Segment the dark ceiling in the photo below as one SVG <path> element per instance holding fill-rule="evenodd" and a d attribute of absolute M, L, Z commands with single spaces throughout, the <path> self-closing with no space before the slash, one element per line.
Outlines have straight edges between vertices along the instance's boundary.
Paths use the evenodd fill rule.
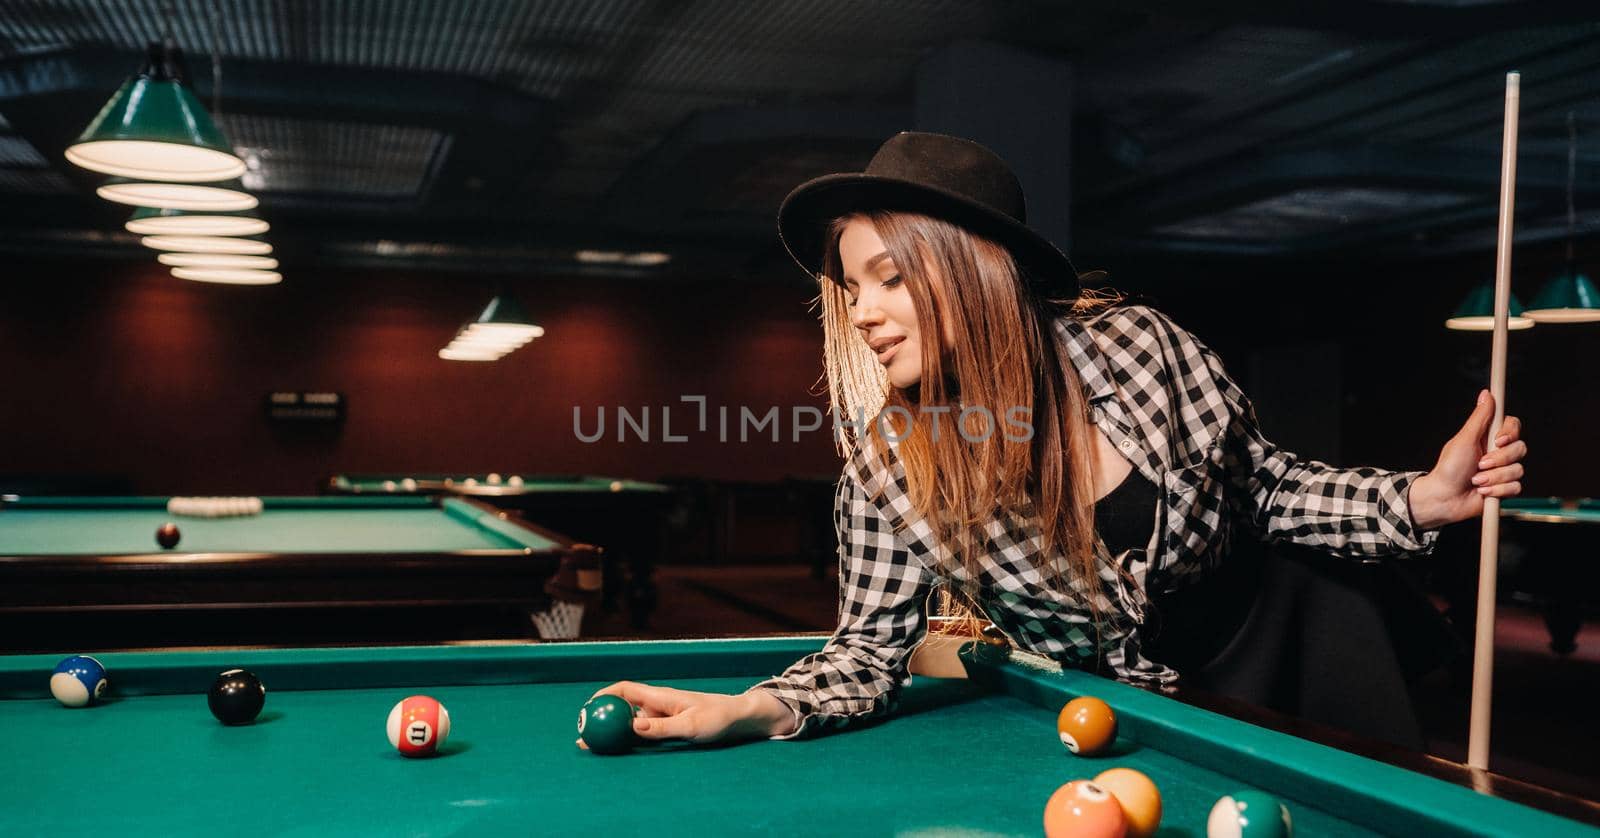
<path fill-rule="evenodd" d="M 1404 258 L 1491 249 L 1495 235 L 1504 72 L 1523 72 L 1518 199 L 1520 242 L 1559 238 L 1566 230 L 1568 114 L 1578 134 L 1577 204 L 1582 231 L 1600 229 L 1600 3 L 1475 0 L 1299 2 L 973 2 L 969 0 L 807 0 L 803 2 L 563 0 L 185 0 L 0 2 L 0 249 L 140 257 L 139 244 L 119 229 L 127 211 L 93 197 L 95 178 L 68 165 L 61 152 L 167 28 L 187 54 L 195 89 L 251 169 L 245 184 L 259 195 L 288 273 L 305 264 L 684 274 L 775 272 L 782 264 L 772 221 L 780 197 L 805 177 L 862 166 L 882 137 L 912 125 L 915 81 L 924 58 L 960 39 L 1007 45 L 1072 62 L 1074 247 L 1098 253 L 1162 251 L 1304 258 Z M 577 263 L 583 250 L 671 253 L 667 266 Z"/>

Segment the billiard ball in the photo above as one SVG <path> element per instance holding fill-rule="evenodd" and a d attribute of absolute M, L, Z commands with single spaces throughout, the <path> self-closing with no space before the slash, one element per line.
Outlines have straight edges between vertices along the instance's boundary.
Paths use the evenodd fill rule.
<path fill-rule="evenodd" d="M 499 485 L 502 481 L 501 475 L 497 473 L 489 473 L 486 477 L 486 482 L 491 485 Z"/>
<path fill-rule="evenodd" d="M 628 751 L 636 744 L 638 739 L 633 727 L 634 713 L 632 706 L 625 700 L 615 695 L 600 695 L 587 702 L 580 711 L 578 719 L 578 736 L 591 752 L 598 754 L 616 754 Z"/>
<path fill-rule="evenodd" d="M 625 485 L 620 481 L 612 481 L 609 485 L 609 490 L 613 492 L 621 492 Z"/>
<path fill-rule="evenodd" d="M 181 535 L 178 527 L 174 523 L 168 522 L 160 526 L 156 532 L 156 540 L 159 546 L 165 549 L 171 549 L 176 547 L 180 541 Z"/>
<path fill-rule="evenodd" d="M 433 755 L 449 736 L 451 725 L 449 713 L 441 703 L 428 696 L 417 695 L 404 698 L 392 708 L 387 720 L 387 734 L 391 744 L 405 757 L 424 757 Z"/>
<path fill-rule="evenodd" d="M 507 480 L 507 484 L 513 487 L 522 487 L 524 484 L 524 479 L 518 475 L 513 475 Z"/>
<path fill-rule="evenodd" d="M 1088 780 L 1076 780 L 1060 787 L 1047 801 L 1044 813 L 1044 827 L 1047 838 L 1123 838 L 1127 833 L 1127 822 L 1122 809 L 1116 798 L 1108 791 Z"/>
<path fill-rule="evenodd" d="M 215 679 L 208 692 L 208 704 L 211 714 L 225 725 L 242 725 L 251 723 L 256 719 L 264 706 L 265 688 L 257 676 L 247 670 L 234 668 L 221 672 Z"/>
<path fill-rule="evenodd" d="M 1058 714 L 1058 732 L 1061 743 L 1071 752 L 1083 756 L 1097 755 L 1105 751 L 1116 739 L 1117 721 L 1114 712 L 1103 700 L 1090 696 L 1082 696 L 1068 702 Z"/>
<path fill-rule="evenodd" d="M 397 488 L 397 483 L 392 480 L 384 480 L 381 485 L 382 489 L 386 492 L 394 492 Z"/>
<path fill-rule="evenodd" d="M 108 685 L 105 667 L 96 659 L 90 656 L 77 655 L 64 658 L 54 669 L 50 682 L 51 693 L 63 706 L 75 708 L 86 706 L 103 698 Z"/>
<path fill-rule="evenodd" d="M 401 488 L 405 491 L 412 492 L 417 489 L 418 485 L 416 480 L 408 477 L 403 479 L 400 483 Z"/>
<path fill-rule="evenodd" d="M 1242 791 L 1217 799 L 1207 819 L 1206 838 L 1289 838 L 1292 834 L 1292 824 L 1288 809 L 1272 795 L 1256 791 Z"/>
<path fill-rule="evenodd" d="M 1141 772 L 1127 768 L 1114 768 L 1101 773 L 1093 779 L 1094 784 L 1110 792 L 1120 804 L 1127 822 L 1128 835 L 1134 838 L 1150 838 L 1158 828 L 1162 812 L 1162 801 L 1158 788 L 1150 778 Z"/>
<path fill-rule="evenodd" d="M 462 482 L 462 486 L 469 488 L 475 488 L 478 484 L 477 478 L 467 477 Z"/>

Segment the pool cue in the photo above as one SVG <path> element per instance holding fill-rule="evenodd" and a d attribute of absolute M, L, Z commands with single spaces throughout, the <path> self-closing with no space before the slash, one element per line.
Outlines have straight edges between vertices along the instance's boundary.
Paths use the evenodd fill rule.
<path fill-rule="evenodd" d="M 1520 92 L 1520 72 L 1509 72 L 1506 77 L 1493 339 L 1490 379 L 1490 390 L 1494 400 L 1494 416 L 1487 434 L 1486 452 L 1497 450 L 1496 440 L 1504 420 L 1504 389 L 1508 328 L 1508 312 Z M 1468 753 L 1468 766 L 1487 771 L 1489 762 L 1500 503 L 1498 498 L 1485 497 L 1483 510 Z"/>

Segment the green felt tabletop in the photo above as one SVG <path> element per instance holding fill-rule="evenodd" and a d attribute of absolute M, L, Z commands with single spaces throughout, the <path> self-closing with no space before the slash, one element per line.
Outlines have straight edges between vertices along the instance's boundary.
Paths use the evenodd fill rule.
<path fill-rule="evenodd" d="M 166 498 L 69 498 L 23 499 L 0 506 L 0 555 L 138 554 L 160 552 L 154 533 L 164 522 L 176 523 L 182 535 L 175 552 L 214 553 L 259 552 L 288 553 L 409 553 L 484 550 L 549 549 L 556 543 L 530 530 L 512 526 L 481 509 L 450 498 L 436 504 L 427 498 L 395 498 L 378 502 L 354 498 L 264 498 L 264 511 L 258 515 L 211 518 L 172 515 L 166 511 Z"/>
<path fill-rule="evenodd" d="M 635 480 L 593 475 L 518 475 L 522 482 L 516 486 L 510 485 L 511 473 L 502 474 L 500 483 L 490 483 L 487 473 L 385 473 L 339 475 L 332 478 L 328 484 L 336 490 L 379 494 L 404 491 L 399 484 L 408 478 L 418 482 L 420 489 L 437 490 L 448 480 L 454 490 L 464 489 L 468 480 L 474 481 L 473 489 L 508 494 L 570 493 L 667 493 L 672 491 L 671 487 L 661 484 Z M 386 488 L 385 483 L 397 484 L 392 488 Z"/>
<path fill-rule="evenodd" d="M 1199 836 L 1216 797 L 1251 787 L 1280 795 L 1291 807 L 1298 835 L 1598 835 L 1599 831 L 1436 780 L 1252 726 L 1091 676 L 1006 663 L 981 682 L 917 679 L 892 720 L 809 741 L 752 743 L 722 748 L 665 747 L 605 758 L 574 748 L 576 710 L 601 685 L 626 677 L 711 692 L 736 693 L 823 642 L 816 638 L 403 649 L 276 650 L 105 655 L 118 698 L 102 706 L 69 711 L 45 696 L 52 655 L 0 659 L 0 708 L 8 714 L 10 770 L 0 788 L 0 834 L 123 834 L 454 835 L 556 834 L 1001 836 L 1039 834 L 1043 803 L 1060 784 L 1120 765 L 1142 770 L 1162 788 L 1166 809 L 1161 836 Z M 1123 734 L 1112 754 L 1094 759 L 1069 755 L 1057 741 L 1053 720 L 1061 702 L 1088 689 L 1109 700 L 1123 717 Z M 403 759 L 386 742 L 383 723 L 392 704 L 415 692 L 433 695 L 450 709 L 453 733 L 439 758 Z M 232 664 L 250 667 L 268 684 L 266 711 L 252 727 L 225 728 L 209 717 L 203 693 L 211 672 Z"/>
<path fill-rule="evenodd" d="M 1508 517 L 1529 521 L 1551 523 L 1600 524 L 1600 508 L 1576 508 L 1546 507 L 1540 506 L 1505 509 L 1502 514 Z"/>

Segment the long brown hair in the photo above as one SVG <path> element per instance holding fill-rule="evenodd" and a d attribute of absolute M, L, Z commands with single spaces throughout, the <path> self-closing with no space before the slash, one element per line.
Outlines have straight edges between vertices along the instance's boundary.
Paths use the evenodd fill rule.
<path fill-rule="evenodd" d="M 1088 292 L 1067 300 L 1038 296 L 1005 247 L 953 224 L 920 214 L 873 210 L 835 220 L 827 238 L 820 295 L 826 375 L 833 409 L 844 418 L 887 416 L 894 427 L 871 421 L 863 432 L 874 436 L 880 457 L 888 458 L 887 432 L 895 435 L 912 505 L 948 550 L 948 560 L 964 569 L 967 580 L 979 580 L 979 560 L 992 540 L 984 531 L 985 524 L 1010 512 L 1036 525 L 1046 566 L 1039 568 L 1053 589 L 1095 591 L 1096 565 L 1093 511 L 1092 436 L 1080 379 L 1058 345 L 1052 323 L 1056 317 L 1090 314 L 1118 301 L 1118 296 Z M 918 386 L 894 389 L 851 319 L 848 293 L 844 290 L 839 242 L 846 225 L 860 218 L 874 225 L 914 302 L 924 364 Z M 1009 409 L 1025 408 L 1032 439 L 1023 442 L 1004 430 Z M 840 443 L 847 449 L 862 442 L 849 434 L 849 422 Z M 933 414 L 921 407 L 950 406 L 948 414 Z M 945 341 L 946 325 L 957 339 Z M 986 408 L 989 420 L 971 409 Z M 957 592 L 970 601 L 971 589 Z M 970 417 L 958 427 L 957 415 Z"/>

